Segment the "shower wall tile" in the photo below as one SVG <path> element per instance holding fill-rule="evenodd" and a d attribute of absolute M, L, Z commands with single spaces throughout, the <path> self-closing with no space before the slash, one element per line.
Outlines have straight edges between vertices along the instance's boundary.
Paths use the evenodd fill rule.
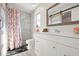
<path fill-rule="evenodd" d="M 27 39 L 31 39 L 31 32 L 32 34 L 31 29 L 31 22 L 30 15 L 24 12 L 21 12 L 21 18 L 20 22 L 21 26 L 22 40 L 23 45 L 27 43 L 25 42 Z"/>

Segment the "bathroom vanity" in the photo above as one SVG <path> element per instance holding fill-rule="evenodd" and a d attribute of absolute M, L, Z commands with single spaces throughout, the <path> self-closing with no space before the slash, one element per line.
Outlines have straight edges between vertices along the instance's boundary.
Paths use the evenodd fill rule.
<path fill-rule="evenodd" d="M 79 37 L 72 37 L 68 36 L 60 35 L 49 33 L 34 33 L 34 36 L 33 36 L 35 40 L 35 52 L 37 55 L 38 56 L 79 56 Z"/>

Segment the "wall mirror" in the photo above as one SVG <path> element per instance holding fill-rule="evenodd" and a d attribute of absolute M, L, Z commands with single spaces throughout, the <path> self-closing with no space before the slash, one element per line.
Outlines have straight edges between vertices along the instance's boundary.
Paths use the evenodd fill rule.
<path fill-rule="evenodd" d="M 57 3 L 47 9 L 46 12 L 47 10 L 47 26 L 61 25 L 65 25 L 74 24 L 79 24 L 79 3 Z"/>

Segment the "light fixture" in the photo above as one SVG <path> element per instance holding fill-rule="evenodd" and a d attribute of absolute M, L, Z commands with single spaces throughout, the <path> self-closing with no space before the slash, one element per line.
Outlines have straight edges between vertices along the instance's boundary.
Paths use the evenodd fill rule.
<path fill-rule="evenodd" d="M 32 3 L 31 5 L 32 7 L 36 7 L 37 4 L 36 3 Z"/>

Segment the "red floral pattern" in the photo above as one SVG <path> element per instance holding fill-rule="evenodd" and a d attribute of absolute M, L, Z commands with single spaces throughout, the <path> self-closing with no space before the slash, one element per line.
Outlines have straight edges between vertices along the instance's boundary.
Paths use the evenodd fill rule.
<path fill-rule="evenodd" d="M 10 50 L 11 50 L 15 48 L 17 48 L 22 45 L 22 42 L 20 28 L 20 11 L 13 8 L 7 8 L 8 10 L 8 32 L 9 44 L 8 43 Z"/>

